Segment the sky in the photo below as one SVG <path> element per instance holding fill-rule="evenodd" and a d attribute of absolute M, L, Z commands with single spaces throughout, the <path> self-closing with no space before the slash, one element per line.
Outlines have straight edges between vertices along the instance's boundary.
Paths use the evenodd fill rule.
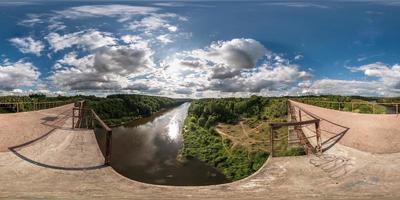
<path fill-rule="evenodd" d="M 182 98 L 227 97 L 244 97 L 252 95 L 272 96 L 326 94 L 374 96 L 400 96 L 400 1 L 383 0 L 323 1 L 181 1 L 45 1 L 14 1 L 0 0 L 0 95 L 24 95 L 34 93 L 43 93 L 49 95 L 69 95 L 82 94 L 103 96 L 116 93 L 137 93 Z"/>

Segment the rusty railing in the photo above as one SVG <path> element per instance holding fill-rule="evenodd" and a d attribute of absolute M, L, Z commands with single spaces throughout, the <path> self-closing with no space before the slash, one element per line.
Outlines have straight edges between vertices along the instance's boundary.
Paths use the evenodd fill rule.
<path fill-rule="evenodd" d="M 73 129 L 78 128 L 95 129 L 96 127 L 100 127 L 101 129 L 105 131 L 105 137 L 106 135 L 104 158 L 105 156 L 105 165 L 110 165 L 111 160 L 112 138 L 112 130 L 96 113 L 93 109 L 86 109 L 84 105 L 84 101 L 80 101 L 75 103 L 75 107 L 73 109 L 72 123 L 72 127 Z M 100 126 L 96 126 L 97 123 Z M 75 118 L 77 118 L 76 122 Z"/>
<path fill-rule="evenodd" d="M 0 108 L 6 109 L 10 112 L 18 112 L 31 111 L 35 111 L 39 110 L 52 108 L 65 105 L 73 102 L 71 101 L 52 101 L 48 102 L 0 102 Z"/>
<path fill-rule="evenodd" d="M 290 115 L 290 122 L 274 122 L 269 124 L 270 128 L 270 153 L 273 158 L 274 156 L 274 143 L 277 141 L 281 141 L 281 138 L 275 139 L 275 130 L 279 128 L 286 127 L 294 127 L 294 131 L 296 132 L 298 138 L 299 138 L 298 142 L 304 146 L 305 151 L 306 155 L 312 152 L 317 153 L 322 153 L 321 131 L 320 130 L 320 119 L 311 114 L 304 110 L 296 106 L 293 105 L 288 101 L 288 115 Z M 307 125 L 311 125 L 309 124 L 314 124 L 315 128 L 315 135 L 310 136 L 306 136 L 302 130 L 302 126 Z M 312 117 L 312 119 L 303 121 L 301 117 L 302 112 L 306 113 Z M 316 137 L 316 145 L 315 147 L 311 144 L 310 139 Z M 296 107 L 298 108 L 299 118 L 300 119 L 296 119 L 295 110 Z M 290 142 L 288 138 L 288 143 Z"/>
<path fill-rule="evenodd" d="M 392 107 L 393 107 L 393 113 L 391 114 L 400 114 L 400 103 L 393 102 L 391 103 L 368 102 L 356 101 L 348 101 L 350 102 L 342 101 L 343 102 L 335 101 L 321 101 L 317 100 L 301 99 L 297 99 L 295 100 L 304 103 L 321 107 L 325 104 L 325 105 L 329 105 L 328 108 L 337 110 L 342 111 L 355 112 L 356 108 L 360 105 L 364 105 L 369 106 L 372 111 L 372 114 L 380 114 L 376 112 L 377 108 L 377 106 Z M 347 104 L 349 106 L 348 110 L 345 110 Z M 332 105 L 338 105 L 336 106 L 330 106 Z"/>

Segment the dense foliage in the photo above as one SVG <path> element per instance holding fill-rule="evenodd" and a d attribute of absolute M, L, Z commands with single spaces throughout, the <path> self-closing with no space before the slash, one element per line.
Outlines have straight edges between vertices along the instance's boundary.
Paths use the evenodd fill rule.
<path fill-rule="evenodd" d="M 94 97 L 86 98 L 86 106 L 95 110 L 96 112 L 108 125 L 113 126 L 121 124 L 128 121 L 142 117 L 149 116 L 153 113 L 158 111 L 176 106 L 184 102 L 186 100 L 180 100 L 168 98 L 167 97 L 149 96 L 133 94 L 128 95 L 126 94 L 117 94 L 115 95 L 110 95 L 105 98 L 98 97 Z"/>
<path fill-rule="evenodd" d="M 233 146 L 230 140 L 222 138 L 215 130 L 215 125 L 221 123 L 236 124 L 242 118 L 251 118 L 255 120 L 272 121 L 285 121 L 287 113 L 287 102 L 285 98 L 270 98 L 254 96 L 250 98 L 236 98 L 214 99 L 205 99 L 193 101 L 189 109 L 187 118 L 185 122 L 185 126 L 183 135 L 184 139 L 184 144 L 180 156 L 195 157 L 217 168 L 231 180 L 237 180 L 248 176 L 260 168 L 265 161 L 269 153 L 265 150 L 253 151 L 238 145 Z M 262 133 L 264 138 L 268 138 L 268 132 Z"/>

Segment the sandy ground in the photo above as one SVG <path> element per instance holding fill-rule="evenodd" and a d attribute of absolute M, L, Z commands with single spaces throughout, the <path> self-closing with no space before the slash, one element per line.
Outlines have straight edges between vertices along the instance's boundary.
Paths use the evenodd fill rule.
<path fill-rule="evenodd" d="M 400 153 L 384 154 L 374 154 L 347 147 L 337 143 L 325 152 L 323 156 L 310 156 L 275 158 L 270 158 L 258 172 L 248 178 L 232 183 L 213 186 L 191 187 L 159 186 L 142 183 L 125 178 L 115 172 L 112 168 L 102 166 L 103 158 L 99 149 L 93 132 L 86 130 L 70 130 L 69 118 L 64 124 L 47 135 L 32 143 L 0 153 L 0 198 L 9 199 L 275 199 L 394 199 L 400 199 Z M 0 134 L 0 140 L 7 134 Z M 12 134 L 23 134 L 18 132 L 12 132 Z M 24 130 L 24 134 L 30 130 Z"/>

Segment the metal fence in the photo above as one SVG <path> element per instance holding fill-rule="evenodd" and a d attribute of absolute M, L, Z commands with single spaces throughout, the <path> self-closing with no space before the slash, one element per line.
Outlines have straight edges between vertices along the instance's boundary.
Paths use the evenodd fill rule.
<path fill-rule="evenodd" d="M 73 108 L 72 119 L 72 128 L 75 129 L 77 128 L 92 129 L 97 133 L 104 133 L 106 138 L 105 141 L 105 147 L 103 152 L 105 159 L 105 165 L 110 165 L 111 158 L 112 138 L 112 129 L 108 127 L 108 126 L 96 113 L 93 109 L 89 109 L 85 108 L 84 101 L 80 101 L 75 103 L 75 107 Z M 103 150 L 103 148 L 99 149 Z"/>
<path fill-rule="evenodd" d="M 53 101 L 49 102 L 11 102 L 13 103 L 7 102 L 0 102 L 0 113 L 3 112 L 9 113 L 18 112 L 34 111 L 39 110 L 47 109 L 65 105 L 73 102 L 71 101 Z"/>
<path fill-rule="evenodd" d="M 316 153 L 322 153 L 321 135 L 320 126 L 320 120 L 316 117 L 312 117 L 311 119 L 303 120 L 302 117 L 302 113 L 306 113 L 311 116 L 308 112 L 288 102 L 288 114 L 290 118 L 290 122 L 275 122 L 269 124 L 270 128 L 270 150 L 271 156 L 281 156 L 283 151 L 287 151 L 289 149 L 288 146 L 295 144 L 303 148 L 305 154 Z M 302 126 L 309 126 L 313 124 L 315 130 L 313 135 L 306 135 L 302 130 Z M 277 130 L 287 126 L 288 130 L 287 134 L 279 135 L 278 137 Z M 296 116 L 296 112 L 298 112 L 298 119 Z M 283 143 L 287 144 L 287 146 L 281 145 Z M 310 141 L 315 137 L 315 141 Z M 284 148 L 279 148 L 280 146 L 284 146 Z"/>
<path fill-rule="evenodd" d="M 326 108 L 333 109 L 341 111 L 355 112 L 358 113 L 381 114 L 399 114 L 400 112 L 400 103 L 393 102 L 391 103 L 368 102 L 356 101 L 347 102 L 329 101 L 320 101 L 305 99 L 296 99 L 296 102 L 297 101 L 308 104 Z"/>

